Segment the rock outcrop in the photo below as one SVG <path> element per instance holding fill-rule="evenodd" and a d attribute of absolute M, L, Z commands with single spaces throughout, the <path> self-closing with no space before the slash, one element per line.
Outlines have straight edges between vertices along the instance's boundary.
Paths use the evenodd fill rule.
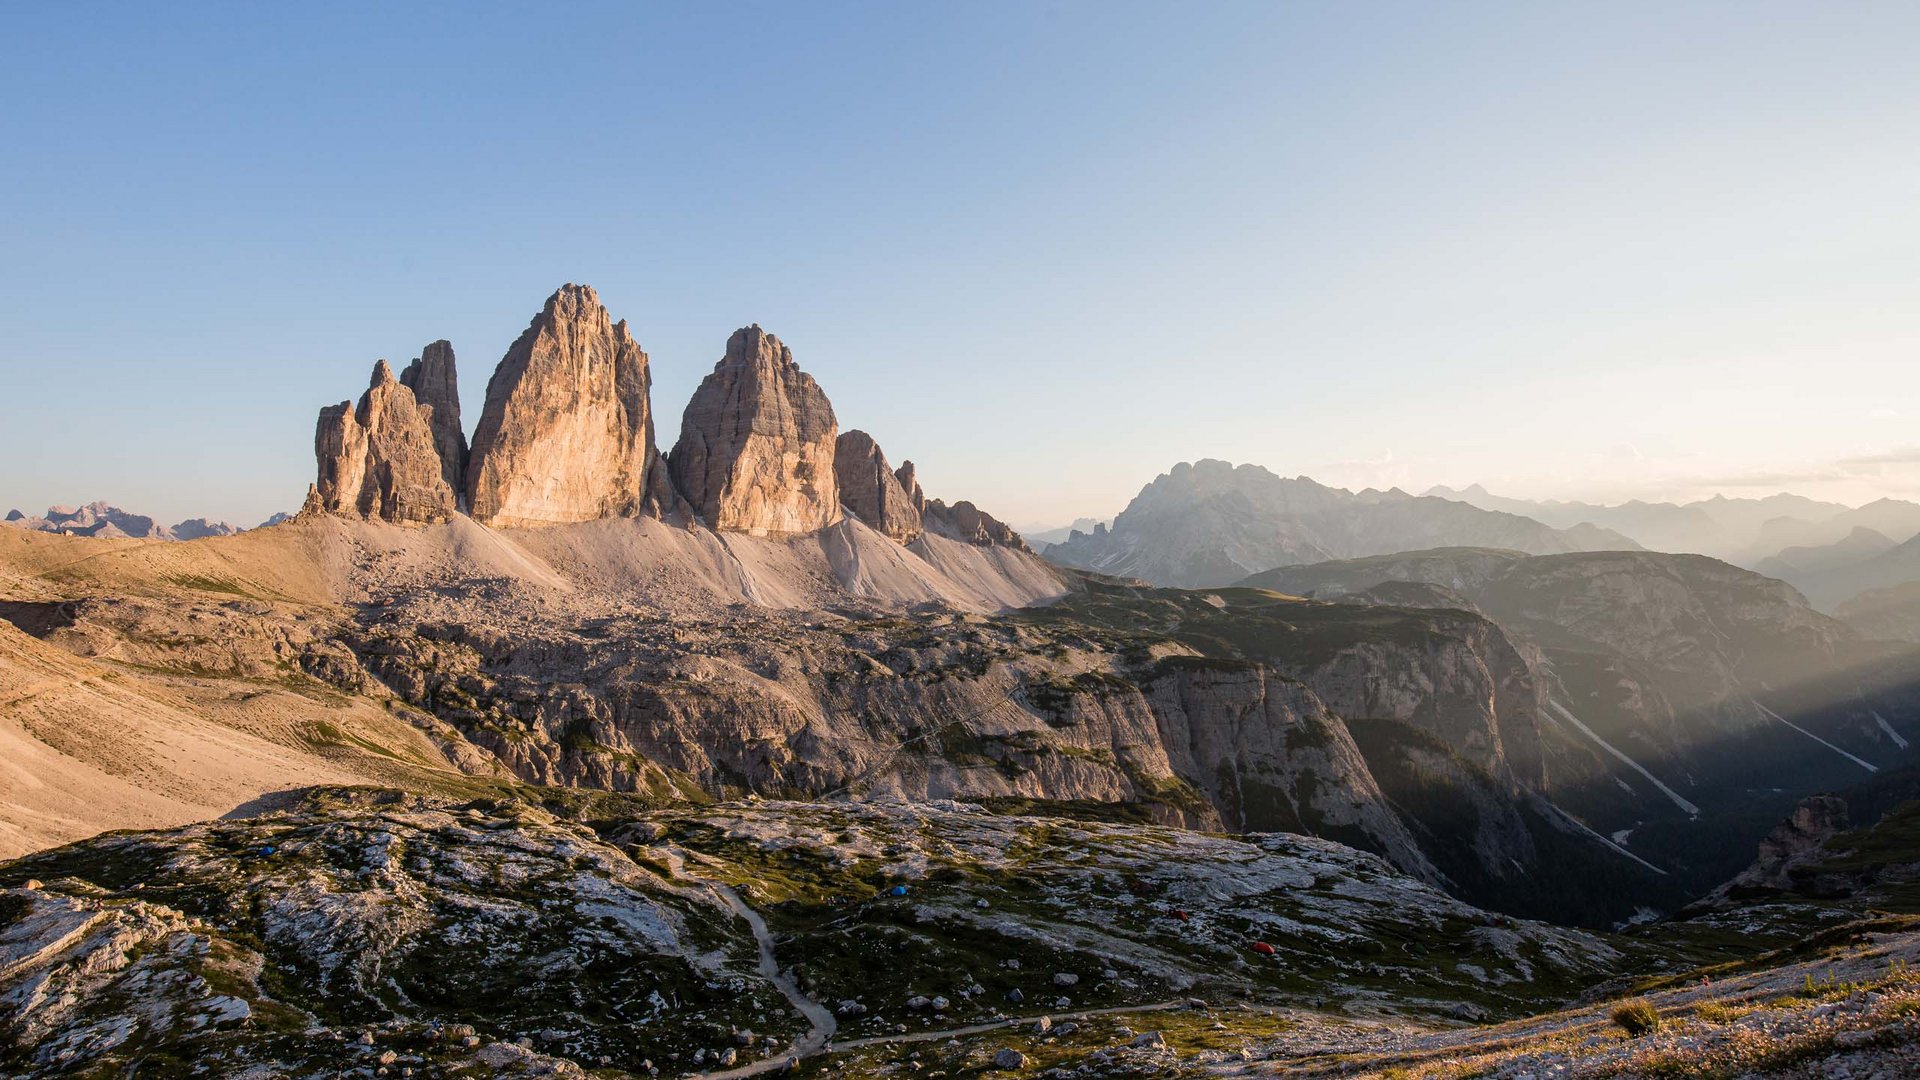
<path fill-rule="evenodd" d="M 1014 529 L 964 500 L 949 506 L 939 499 L 927 500 L 917 480 L 917 469 L 912 461 L 905 461 L 894 476 L 909 502 L 915 508 L 924 529 L 949 538 L 980 546 L 1002 546 L 1027 552 L 1031 549 Z"/>
<path fill-rule="evenodd" d="M 614 324 L 592 287 L 569 284 L 557 291 L 509 350 L 489 382 L 484 409 L 474 435 L 464 486 L 470 514 L 484 523 L 503 526 L 532 526 L 622 516 L 663 515 L 673 507 L 673 497 L 657 450 L 649 400 L 649 362 L 623 321 Z"/>
<path fill-rule="evenodd" d="M 318 468 L 317 494 L 320 507 L 328 512 L 377 518 L 396 523 L 428 523 L 448 521 L 455 511 L 454 489 L 447 481 L 432 427 L 432 408 L 417 403 L 412 390 L 398 381 L 385 359 L 376 363 L 369 388 L 356 407 L 347 401 L 321 409 L 314 441 Z"/>
<path fill-rule="evenodd" d="M 837 423 L 830 403 L 813 378 L 799 369 L 788 347 L 756 325 L 736 331 L 729 339 L 724 356 L 696 390 L 685 411 L 679 439 L 669 458 L 670 473 L 678 490 L 710 527 L 759 535 L 809 533 L 837 521 L 841 512 L 834 465 Z"/>
<path fill-rule="evenodd" d="M 835 473 L 843 508 L 876 530 L 902 543 L 910 543 L 923 532 L 920 508 L 915 505 L 889 466 L 884 454 L 871 437 L 863 431 L 853 430 L 841 434 L 836 441 L 834 456 Z"/>
<path fill-rule="evenodd" d="M 461 420 L 455 359 L 451 344 L 443 339 L 427 345 L 420 356 L 408 364 L 399 375 L 401 383 L 413 391 L 416 401 L 433 409 L 430 424 L 441 461 L 443 475 L 449 487 L 458 495 L 464 494 L 464 478 L 469 450 Z"/>

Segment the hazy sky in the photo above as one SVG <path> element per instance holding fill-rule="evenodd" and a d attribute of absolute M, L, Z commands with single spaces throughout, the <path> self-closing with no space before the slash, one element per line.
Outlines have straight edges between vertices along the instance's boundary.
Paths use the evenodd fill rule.
<path fill-rule="evenodd" d="M 580 5 L 12 5 L 0 55 L 0 510 L 103 498 L 168 519 L 204 514 L 248 524 L 298 504 L 310 477 L 314 411 L 361 391 L 376 357 L 402 362 L 439 336 L 454 341 L 471 425 L 493 364 L 556 285 L 592 282 L 652 356 L 663 444 L 733 328 L 756 321 L 783 337 L 830 394 L 843 427 L 870 430 L 894 461 L 912 457 L 931 496 L 967 498 L 1016 523 L 1108 515 L 1172 462 L 1211 455 L 1346 485 L 1482 482 L 1502 494 L 1602 498 L 1801 492 L 1853 502 L 1920 489 L 1920 4 L 997 4 Z"/>

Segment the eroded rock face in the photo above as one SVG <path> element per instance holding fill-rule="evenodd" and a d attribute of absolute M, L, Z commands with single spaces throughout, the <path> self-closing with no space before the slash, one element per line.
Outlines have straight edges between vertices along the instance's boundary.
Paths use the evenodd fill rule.
<path fill-rule="evenodd" d="M 648 360 L 623 321 L 614 324 L 592 287 L 569 284 L 557 291 L 508 352 L 490 380 L 483 412 L 475 431 L 465 485 L 469 511 L 476 520 L 499 526 L 532 526 L 621 516 L 664 515 L 674 501 L 656 446 L 649 401 L 650 379 Z"/>
<path fill-rule="evenodd" d="M 418 404 L 411 389 L 401 383 L 383 359 L 376 364 L 369 388 L 356 407 L 346 401 L 321 409 L 314 441 L 319 473 L 316 492 L 319 507 L 328 512 L 377 518 L 396 523 L 430 523 L 448 521 L 455 511 L 454 488 L 448 483 L 433 431 L 433 408 Z"/>
<path fill-rule="evenodd" d="M 1025 551 L 1032 550 L 1014 529 L 964 500 L 949 506 L 940 500 L 927 500 L 918 482 L 916 466 L 910 461 L 904 461 L 894 476 L 908 501 L 917 511 L 924 529 L 946 537 L 981 546 L 1003 546 Z"/>
<path fill-rule="evenodd" d="M 668 461 L 673 482 L 703 520 L 715 529 L 764 534 L 809 533 L 839 520 L 840 506 L 834 463 L 838 420 L 816 381 L 798 368 L 790 349 L 756 325 L 734 332 L 723 357 L 696 390 L 685 411 L 679 439 Z"/>
<path fill-rule="evenodd" d="M 443 475 L 448 485 L 457 495 L 464 492 L 464 477 L 469 451 L 461 420 L 454 352 L 449 342 L 443 339 L 427 345 L 420 356 L 408 364 L 399 375 L 400 382 L 413 392 L 416 402 L 432 409 L 430 425 L 441 461 Z"/>
<path fill-rule="evenodd" d="M 910 543 L 922 533 L 921 514 L 889 466 L 884 454 L 871 437 L 863 431 L 853 430 L 840 435 L 836 442 L 834 457 L 835 472 L 842 506 L 874 529 L 902 543 Z"/>

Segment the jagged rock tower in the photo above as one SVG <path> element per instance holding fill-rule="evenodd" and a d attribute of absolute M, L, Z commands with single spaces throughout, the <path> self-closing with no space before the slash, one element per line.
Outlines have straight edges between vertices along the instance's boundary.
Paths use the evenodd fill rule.
<path fill-rule="evenodd" d="M 685 411 L 679 439 L 668 459 L 674 485 L 711 528 L 761 534 L 795 534 L 815 531 L 840 519 L 840 504 L 834 465 L 837 424 L 831 405 L 814 379 L 799 369 L 787 347 L 756 325 L 736 331 L 728 341 L 725 354 L 696 390 Z"/>
<path fill-rule="evenodd" d="M 397 523 L 431 523 L 449 520 L 455 511 L 455 495 L 434 436 L 434 407 L 417 402 L 413 391 L 397 379 L 384 359 L 374 367 L 369 387 L 356 407 L 347 401 L 321 409 L 315 437 L 318 477 L 310 501 L 325 511 L 371 517 Z"/>
<path fill-rule="evenodd" d="M 462 423 L 454 353 L 450 343 L 443 339 L 425 346 L 420 357 L 412 361 L 399 375 L 400 382 L 412 391 L 417 402 L 432 409 L 430 425 L 441 461 L 443 474 L 449 487 L 460 497 L 464 492 L 464 478 L 469 450 Z"/>
<path fill-rule="evenodd" d="M 673 494 L 657 449 L 650 407 L 649 363 L 623 321 L 614 324 L 591 286 L 568 284 L 557 291 L 509 350 L 490 380 L 464 480 L 468 511 L 477 520 L 499 526 L 543 525 L 621 516 L 662 515 L 673 507 Z"/>
<path fill-rule="evenodd" d="M 923 530 L 921 513 L 890 468 L 883 452 L 865 431 L 851 430 L 838 436 L 835 449 L 835 471 L 843 508 L 871 527 L 904 545 L 918 538 Z"/>
<path fill-rule="evenodd" d="M 443 523 L 462 510 L 489 526 L 526 527 L 626 517 L 696 513 L 710 528 L 763 535 L 803 535 L 836 524 L 846 512 L 903 545 L 928 533 L 979 545 L 1026 548 L 1014 531 L 964 501 L 949 507 L 922 495 L 910 461 L 895 472 L 873 439 L 861 430 L 839 434 L 833 408 L 815 380 L 796 365 L 790 349 L 756 325 L 737 331 L 686 407 L 678 442 L 670 456 L 659 454 L 651 409 L 649 360 L 623 322 L 614 322 L 591 286 L 567 284 L 553 294 L 494 371 L 470 448 L 463 434 L 454 352 L 446 340 L 429 343 L 397 378 L 383 360 L 356 409 L 349 401 L 321 410 L 315 444 L 319 475 L 304 510 L 414 524 Z"/>

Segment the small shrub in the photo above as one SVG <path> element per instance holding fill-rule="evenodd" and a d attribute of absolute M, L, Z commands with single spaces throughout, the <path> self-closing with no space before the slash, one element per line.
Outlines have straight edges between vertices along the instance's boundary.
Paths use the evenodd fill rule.
<path fill-rule="evenodd" d="M 1711 1023 L 1723 1023 L 1732 1021 L 1745 1014 L 1747 1010 L 1712 1001 L 1697 1003 L 1694 1010 L 1695 1014 L 1700 1020 Z"/>
<path fill-rule="evenodd" d="M 1631 1037 L 1638 1037 L 1652 1033 L 1660 1028 L 1662 1021 L 1657 1009 L 1647 999 L 1639 998 L 1620 1003 L 1611 1011 L 1610 1018 L 1615 1025 L 1621 1028 Z"/>

